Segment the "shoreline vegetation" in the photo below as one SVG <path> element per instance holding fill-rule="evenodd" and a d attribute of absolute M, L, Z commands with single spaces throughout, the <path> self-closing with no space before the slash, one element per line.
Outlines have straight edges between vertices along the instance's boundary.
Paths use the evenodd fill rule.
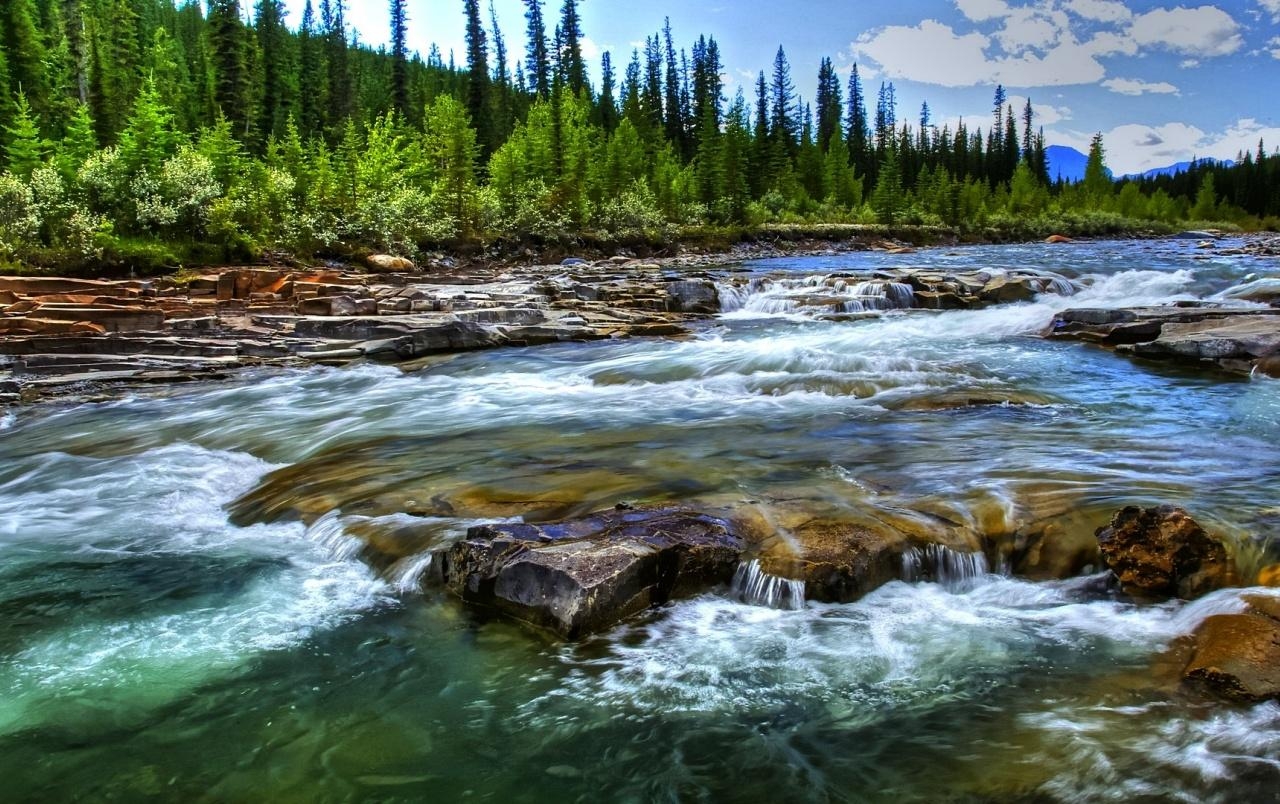
<path fill-rule="evenodd" d="M 728 96 L 717 40 L 704 33 L 682 48 L 668 22 L 623 62 L 604 52 L 595 82 L 582 53 L 583 30 L 576 0 L 563 0 L 557 17 L 541 0 L 526 0 L 525 58 L 512 58 L 496 16 L 464 0 L 468 42 L 461 63 L 407 51 L 405 4 L 392 2 L 392 48 L 362 44 L 344 19 L 344 3 L 321 0 L 290 26 L 280 1 L 209 3 L 130 0 L 108 4 L 7 3 L 0 46 L 0 268 L 8 272 L 90 275 L 157 275 L 189 266 L 354 259 L 381 252 L 417 261 L 432 253 L 554 256 L 588 248 L 669 254 L 678 244 L 709 251 L 752 240 L 845 237 L 866 232 L 919 244 L 1171 233 L 1184 229 L 1275 230 L 1280 222 L 1280 155 L 1262 143 L 1230 164 L 1199 160 L 1175 175 L 1112 178 L 1100 134 L 1094 138 L 1080 182 L 1053 176 L 1031 100 L 1016 110 L 1001 86 L 995 87 L 989 120 L 938 125 L 924 101 L 917 115 L 903 109 L 892 82 L 865 88 L 855 64 L 846 78 L 823 58 L 812 96 L 802 95 L 782 47 L 751 90 Z"/>

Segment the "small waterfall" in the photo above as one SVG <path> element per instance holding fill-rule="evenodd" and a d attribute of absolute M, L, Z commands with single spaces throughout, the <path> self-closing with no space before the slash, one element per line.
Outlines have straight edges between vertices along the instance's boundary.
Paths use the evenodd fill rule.
<path fill-rule="evenodd" d="M 856 284 L 853 289 L 853 295 L 857 297 L 865 309 L 877 310 L 910 309 L 915 305 L 914 290 L 909 284 L 889 281 L 869 281 Z"/>
<path fill-rule="evenodd" d="M 805 585 L 803 581 L 787 579 L 764 572 L 758 559 L 747 563 L 739 564 L 731 584 L 731 591 L 733 596 L 748 604 L 764 606 L 772 608 L 795 610 L 803 608 L 805 601 Z"/>
<path fill-rule="evenodd" d="M 982 552 L 962 552 L 937 544 L 931 544 L 921 548 L 912 548 L 902 554 L 902 579 L 908 582 L 933 581 L 949 588 L 963 586 L 991 572 L 988 561 Z"/>
<path fill-rule="evenodd" d="M 722 313 L 733 313 L 742 311 L 774 315 L 802 312 L 827 313 L 834 311 L 849 313 L 909 309 L 915 306 L 914 291 L 910 285 L 883 279 L 851 282 L 840 276 L 813 275 L 799 278 L 757 277 L 745 283 L 722 282 L 716 285 Z"/>
<path fill-rule="evenodd" d="M 306 531 L 306 537 L 322 546 L 336 559 L 344 561 L 356 559 L 364 546 L 363 542 L 349 535 L 346 531 L 339 511 L 333 510 L 316 520 Z"/>
<path fill-rule="evenodd" d="M 413 594 L 421 591 L 423 577 L 433 564 L 434 556 L 432 552 L 428 551 L 406 557 L 396 562 L 388 571 L 388 579 L 397 592 L 404 594 Z"/>

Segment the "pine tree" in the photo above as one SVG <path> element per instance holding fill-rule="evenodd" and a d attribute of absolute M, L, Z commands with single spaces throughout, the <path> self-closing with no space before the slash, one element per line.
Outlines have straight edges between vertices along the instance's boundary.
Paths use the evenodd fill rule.
<path fill-rule="evenodd" d="M 65 127 L 65 133 L 57 151 L 57 163 L 64 180 L 71 181 L 86 161 L 98 148 L 98 142 L 88 104 L 78 104 L 75 111 Z"/>
<path fill-rule="evenodd" d="M 24 180 L 30 179 L 32 172 L 43 164 L 47 143 L 42 139 L 32 110 L 24 92 L 18 91 L 15 106 L 15 114 L 11 123 L 5 127 L 6 138 L 5 153 L 7 170 Z"/>
<path fill-rule="evenodd" d="M 663 102 L 664 98 L 662 79 L 662 62 L 658 36 L 646 37 L 645 60 L 645 76 L 643 98 L 643 107 L 648 121 L 645 127 L 640 128 L 641 133 L 655 138 L 664 130 L 665 118 Z"/>
<path fill-rule="evenodd" d="M 851 162 L 860 173 L 867 173 L 869 166 L 868 156 L 869 130 L 866 103 L 856 62 L 852 67 L 848 87 L 848 104 L 845 136 L 848 142 Z"/>
<path fill-rule="evenodd" d="M 601 58 L 601 91 L 596 105 L 594 123 L 598 125 L 605 134 L 612 134 L 617 128 L 619 121 L 619 115 L 615 92 L 616 79 L 610 52 L 605 50 Z"/>
<path fill-rule="evenodd" d="M 246 59 L 246 37 L 238 0 L 209 0 L 208 35 L 216 74 L 215 101 L 220 112 L 230 123 L 239 136 L 245 136 L 249 133 L 251 122 Z"/>
<path fill-rule="evenodd" d="M 264 141 L 272 136 L 282 134 L 286 124 L 293 114 L 298 92 L 297 71 L 292 52 L 293 43 L 284 21 L 285 10 L 281 0 L 258 0 L 256 12 L 256 30 L 262 91 L 257 127 L 258 134 Z"/>
<path fill-rule="evenodd" d="M 1105 153 L 1101 132 L 1095 134 L 1091 141 L 1083 182 L 1083 190 L 1086 196 L 1090 198 L 1095 205 L 1101 202 L 1103 198 L 1110 195 L 1112 188 L 1112 182 L 1105 165 Z"/>
<path fill-rule="evenodd" d="M 488 61 L 487 38 L 481 19 L 478 0 L 464 0 L 464 11 L 466 19 L 465 33 L 467 53 L 467 64 L 466 105 L 467 111 L 478 132 L 478 140 L 482 153 L 489 154 L 498 144 L 493 130 L 490 106 L 490 80 Z"/>
<path fill-rule="evenodd" d="M 299 70 L 299 106 L 298 125 L 301 134 L 310 137 L 323 133 L 325 127 L 325 113 L 327 102 L 327 71 L 324 61 L 324 53 L 315 20 L 315 13 L 311 0 L 306 0 L 302 20 L 298 32 Z"/>
<path fill-rule="evenodd" d="M 21 92 L 29 106 L 30 113 L 38 117 L 45 114 L 49 99 L 45 65 L 41 57 L 45 54 L 45 45 L 38 24 L 39 15 L 34 0 L 6 0 L 0 11 L 0 43 L 7 52 L 8 85 L 2 89 L 5 95 L 11 97 Z"/>
<path fill-rule="evenodd" d="M 842 122 L 844 114 L 842 92 L 839 79 L 831 59 L 823 59 L 819 72 L 819 83 L 816 104 L 818 112 L 817 135 L 819 145 L 825 153 L 835 136 L 842 134 Z"/>
<path fill-rule="evenodd" d="M 474 225 L 471 205 L 475 196 L 474 189 L 479 148 L 475 131 L 467 117 L 465 108 L 451 96 L 438 97 L 427 112 L 425 120 L 425 143 L 427 155 L 436 170 L 437 183 L 451 213 L 458 222 L 463 234 L 469 233 Z"/>
<path fill-rule="evenodd" d="M 346 35 L 344 0 L 321 0 L 321 22 L 325 40 L 325 50 L 328 69 L 328 102 L 327 119 L 333 133 L 344 132 L 346 122 L 354 113 L 354 83 L 350 68 L 350 56 Z"/>
<path fill-rule="evenodd" d="M 993 101 L 993 111 L 994 119 L 990 135 L 991 140 L 988 151 L 1002 151 L 1004 147 L 1003 141 L 1005 128 L 1004 119 L 1004 113 L 1007 96 L 1003 86 L 998 84 L 995 91 Z"/>
<path fill-rule="evenodd" d="M 562 76 L 562 81 L 574 95 L 580 95 L 588 90 L 587 73 L 581 47 L 582 32 L 580 19 L 577 9 L 577 0 L 564 0 L 559 28 L 561 41 L 559 50 Z"/>
<path fill-rule="evenodd" d="M 529 89 L 538 97 L 545 100 L 550 97 L 551 83 L 551 65 L 547 42 L 547 33 L 542 10 L 543 0 L 523 0 L 526 7 L 527 37 L 526 77 L 529 83 Z"/>
<path fill-rule="evenodd" d="M 771 89 L 771 106 L 772 116 L 770 126 L 770 134 L 774 141 L 781 146 L 780 154 L 788 158 L 794 156 L 798 145 L 800 126 L 796 116 L 796 90 L 790 74 L 790 68 L 784 49 L 780 46 L 775 57 Z"/>
<path fill-rule="evenodd" d="M 128 124 L 120 136 L 120 162 L 131 176 L 144 171 L 151 173 L 157 172 L 163 163 L 177 148 L 181 136 L 174 130 L 172 112 L 164 103 L 153 79 L 147 78 L 134 105 Z"/>
<path fill-rule="evenodd" d="M 665 67 L 664 90 L 664 132 L 667 140 L 679 151 L 685 147 L 686 123 L 684 118 L 680 94 L 681 82 L 669 17 L 666 17 L 662 33 L 663 51 Z"/>
<path fill-rule="evenodd" d="M 407 113 L 409 106 L 409 90 L 406 0 L 391 0 L 390 7 L 392 59 L 392 97 L 395 108 L 402 114 Z M 469 15 L 471 11 L 471 6 L 475 4 L 475 0 L 468 0 L 467 7 Z M 478 7 L 476 7 L 476 16 L 478 25 Z"/>

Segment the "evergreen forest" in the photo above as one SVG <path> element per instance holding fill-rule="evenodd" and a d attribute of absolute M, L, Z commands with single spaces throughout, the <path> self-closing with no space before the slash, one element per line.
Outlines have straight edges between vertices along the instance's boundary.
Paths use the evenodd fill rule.
<path fill-rule="evenodd" d="M 234 0 L 4 0 L 0 28 L 0 263 L 37 268 L 108 264 L 158 266 L 257 258 L 272 252 L 307 257 L 387 251 L 412 257 L 426 249 L 498 244 L 669 242 L 683 238 L 748 236 L 771 227 L 818 231 L 827 226 L 928 227 L 975 239 L 1155 231 L 1194 224 L 1275 229 L 1280 215 L 1280 154 L 1261 144 L 1229 165 L 1203 161 L 1172 177 L 1114 181 L 1106 170 L 1103 138 L 1095 136 L 1084 181 L 1069 184 L 1049 175 L 1044 138 L 1030 103 L 1015 109 L 995 86 L 990 118 L 975 125 L 935 125 L 927 103 L 911 113 L 900 109 L 893 84 L 865 86 L 855 64 L 846 79 L 824 58 L 812 94 L 802 93 L 782 47 L 749 91 L 727 96 L 718 44 L 711 34 L 680 41 L 667 22 L 630 54 L 603 53 L 598 66 L 585 62 L 579 0 L 525 0 L 525 30 L 503 32 L 491 4 L 462 0 L 455 11 L 466 19 L 465 54 L 411 53 L 406 40 L 411 25 L 404 0 L 391 0 L 390 46 L 374 48 L 353 35 L 343 0 L 309 0 L 299 20 L 289 20 L 281 0 L 259 0 L 249 8 Z"/>

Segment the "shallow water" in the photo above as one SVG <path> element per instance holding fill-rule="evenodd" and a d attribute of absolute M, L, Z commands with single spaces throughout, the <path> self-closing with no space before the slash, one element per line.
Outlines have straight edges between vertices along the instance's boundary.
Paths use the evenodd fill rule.
<path fill-rule="evenodd" d="M 785 304 L 746 304 L 682 341 L 641 340 L 468 354 L 416 375 L 378 366 L 256 374 L 241 381 L 98 405 L 23 410 L 0 417 L 0 777 L 14 800 L 435 800 L 994 801 L 1275 801 L 1280 787 L 1280 706 L 1207 706 L 1183 697 L 1160 668 L 1165 648 L 1207 615 L 1239 608 L 1238 592 L 1224 592 L 1190 605 L 1135 606 L 1103 595 L 1089 578 L 1043 584 L 979 573 L 986 561 L 956 562 L 954 583 L 894 582 L 853 605 L 798 604 L 794 591 L 758 580 L 664 608 L 579 645 L 560 645 L 411 590 L 424 561 L 412 555 L 383 577 L 360 564 L 347 531 L 432 518 L 437 543 L 458 537 L 475 520 L 559 518 L 616 504 L 673 500 L 819 513 L 919 509 L 990 534 L 1048 518 L 1089 534 L 1119 505 L 1176 501 L 1232 539 L 1244 561 L 1276 560 L 1280 382 L 1201 376 L 1034 337 L 1058 309 L 1211 297 L 1275 269 L 1259 259 L 1203 257 L 1184 242 L 998 247 L 773 261 L 745 266 L 759 275 L 857 274 L 902 265 L 1046 270 L 1077 283 L 1078 294 L 974 312 L 887 312 L 876 318 L 832 323 Z M 226 506 L 252 499 L 243 527 L 231 524 Z M 786 295 L 785 280 L 756 295 Z"/>

